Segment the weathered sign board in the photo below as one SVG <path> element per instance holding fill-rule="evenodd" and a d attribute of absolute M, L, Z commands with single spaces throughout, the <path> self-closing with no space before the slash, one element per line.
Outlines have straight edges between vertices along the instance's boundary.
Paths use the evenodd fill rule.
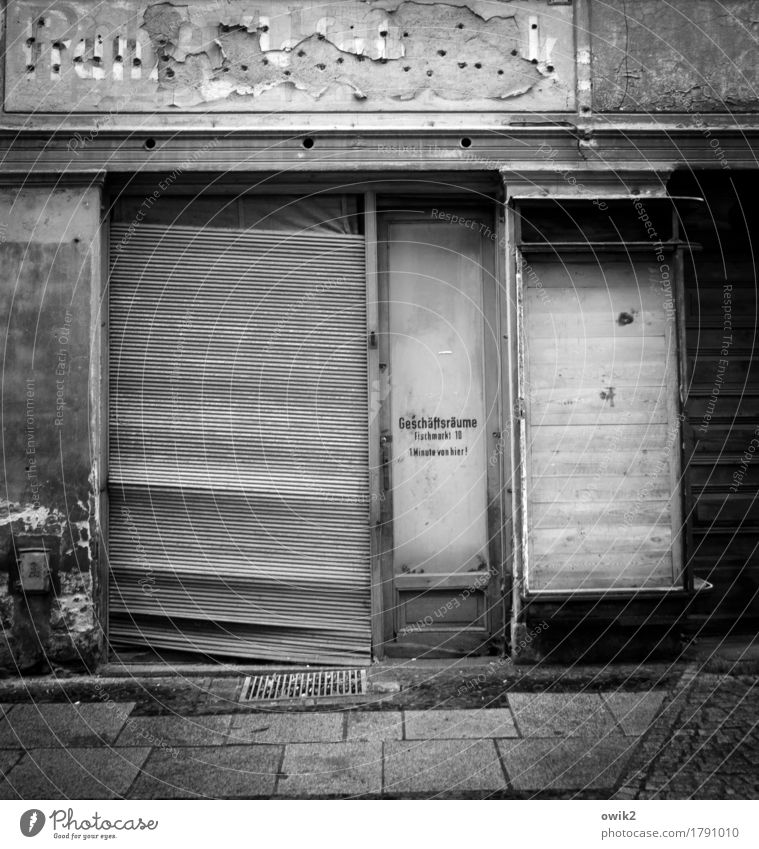
<path fill-rule="evenodd" d="M 124 0 L 108 3 L 80 2 L 43 3 L 18 0 L 8 6 L 5 108 L 10 112 L 299 111 L 382 111 L 570 110 L 574 107 L 575 71 L 571 6 L 551 6 L 544 0 L 522 2 L 361 0 L 326 3 L 269 0 L 179 3 Z"/>

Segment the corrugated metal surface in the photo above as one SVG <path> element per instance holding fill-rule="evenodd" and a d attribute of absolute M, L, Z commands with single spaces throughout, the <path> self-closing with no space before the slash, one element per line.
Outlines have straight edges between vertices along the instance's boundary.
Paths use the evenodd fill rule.
<path fill-rule="evenodd" d="M 110 633 L 112 641 L 254 658 L 351 664 L 370 655 L 370 615 L 364 242 L 362 236 L 241 231 L 183 227 L 113 225 L 109 307 L 109 477 Z"/>

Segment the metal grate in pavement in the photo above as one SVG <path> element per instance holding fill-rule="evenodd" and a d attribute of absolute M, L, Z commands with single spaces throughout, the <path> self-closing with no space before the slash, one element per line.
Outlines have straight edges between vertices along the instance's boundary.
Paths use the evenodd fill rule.
<path fill-rule="evenodd" d="M 324 698 L 366 695 L 367 691 L 367 682 L 366 669 L 342 669 L 307 672 L 279 673 L 249 676 L 244 681 L 239 702 L 264 702 L 313 698 Z"/>

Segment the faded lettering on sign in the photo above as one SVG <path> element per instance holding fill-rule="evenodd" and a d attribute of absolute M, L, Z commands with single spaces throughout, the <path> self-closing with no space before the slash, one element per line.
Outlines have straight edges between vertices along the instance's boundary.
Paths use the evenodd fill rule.
<path fill-rule="evenodd" d="M 420 110 L 535 109 L 565 110 L 573 108 L 574 72 L 571 7 L 548 8 L 541 0 L 518 2 L 393 2 L 348 0 L 322 4 L 275 2 L 194 2 L 189 4 L 125 2 L 109 4 L 74 2 L 45 4 L 19 0 L 9 5 L 6 65 L 6 108 L 10 111 L 111 111 L 128 97 L 129 111 L 216 110 Z"/>

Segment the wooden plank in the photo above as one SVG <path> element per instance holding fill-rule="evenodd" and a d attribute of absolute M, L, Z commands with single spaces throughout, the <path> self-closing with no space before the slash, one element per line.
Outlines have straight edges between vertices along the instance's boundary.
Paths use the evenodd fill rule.
<path fill-rule="evenodd" d="M 736 329 L 725 331 L 720 322 L 718 327 L 708 327 L 696 320 L 694 324 L 693 320 L 687 327 L 687 344 L 689 353 L 693 356 L 700 354 L 707 355 L 716 355 L 724 348 L 726 335 L 731 337 L 729 352 L 730 356 L 736 356 L 756 354 L 759 347 L 759 324 L 749 329 Z"/>
<path fill-rule="evenodd" d="M 732 354 L 725 358 L 719 356 L 700 353 L 698 355 L 689 357 L 689 372 L 691 376 L 691 386 L 700 385 L 709 389 L 719 377 L 721 387 L 740 388 L 756 395 L 759 384 L 759 357 L 751 354 L 744 355 Z"/>
<path fill-rule="evenodd" d="M 696 428 L 694 445 L 696 450 L 696 456 L 706 454 L 714 454 L 720 456 L 740 455 L 744 452 L 754 436 L 755 424 L 742 422 L 734 424 L 713 424 L 704 431 Z"/>
<path fill-rule="evenodd" d="M 557 355 L 553 359 L 541 362 L 530 358 L 530 388 L 535 389 L 549 389 L 553 387 L 616 386 L 661 385 L 665 363 L 663 350 L 658 356 L 647 350 L 644 357 L 621 356 L 618 350 L 610 350 L 605 340 L 590 340 L 600 342 L 598 354 L 603 353 L 604 359 L 597 355 L 593 357 L 587 346 L 581 344 L 559 344 L 552 346 Z M 635 344 L 641 355 L 643 345 Z M 645 340 L 650 337 L 639 337 L 633 341 Z"/>
<path fill-rule="evenodd" d="M 589 388 L 566 388 L 560 387 L 532 390 L 528 396 L 528 407 L 532 422 L 539 424 L 568 424 L 645 423 L 649 422 L 666 423 L 670 418 L 667 411 L 667 394 L 662 386 L 632 386 L 606 387 L 602 385 Z"/>
<path fill-rule="evenodd" d="M 662 525 L 670 525 L 670 505 L 668 500 L 646 499 L 645 503 L 632 500 L 614 499 L 610 501 L 592 500 L 565 502 L 535 502 L 531 504 L 530 517 L 532 529 L 549 528 L 557 529 L 571 527 L 582 529 L 592 526 L 605 526 L 612 532 L 617 532 L 627 516 L 633 514 L 637 524 Z"/>
<path fill-rule="evenodd" d="M 653 364 L 665 359 L 664 336 L 646 336 L 609 339 L 605 337 L 598 338 L 592 337 L 546 339 L 530 346 L 529 361 L 531 370 L 537 365 L 569 366 L 573 364 L 593 364 L 599 361 L 601 366 L 639 363 L 643 365 Z"/>
<path fill-rule="evenodd" d="M 686 307 L 689 315 L 713 315 L 722 318 L 725 311 L 732 320 L 749 318 L 755 323 L 759 317 L 759 291 L 752 287 L 735 286 L 728 282 L 731 288 L 727 289 L 722 285 L 713 287 L 700 285 L 689 289 L 686 299 Z"/>
<path fill-rule="evenodd" d="M 759 397 L 743 393 L 739 390 L 733 390 L 738 394 L 728 394 L 720 390 L 716 397 L 706 394 L 697 396 L 691 393 L 687 399 L 685 407 L 686 414 L 696 427 L 696 436 L 701 437 L 703 433 L 700 428 L 703 417 L 707 414 L 711 414 L 711 422 L 717 424 L 715 420 L 719 420 L 741 424 L 746 423 L 737 421 L 743 419 L 755 422 L 759 416 Z"/>
<path fill-rule="evenodd" d="M 739 486 L 745 492 L 756 492 L 759 485 L 759 472 L 752 481 L 751 469 L 740 465 L 740 460 L 737 461 L 727 456 L 721 461 L 710 464 L 694 464 L 688 469 L 692 485 L 697 488 L 710 487 L 728 487 L 732 485 Z"/>
<path fill-rule="evenodd" d="M 726 533 L 719 533 L 717 529 L 696 529 L 694 531 L 694 540 L 691 556 L 704 562 L 712 563 L 716 565 L 740 562 L 747 563 L 752 560 L 759 569 L 759 533 L 747 534 L 736 529 Z"/>
<path fill-rule="evenodd" d="M 584 528 L 534 529 L 531 538 L 533 556 L 562 555 L 584 555 L 597 554 L 613 556 L 619 554 L 661 554 L 669 550 L 672 538 L 672 531 L 669 526 L 659 525 L 653 526 L 637 525 L 622 525 L 623 534 L 619 534 L 608 526 L 599 526 L 591 525 Z"/>
<path fill-rule="evenodd" d="M 599 337 L 615 340 L 641 336 L 663 336 L 666 320 L 664 316 L 652 311 L 637 312 L 633 313 L 626 309 L 622 309 L 616 312 L 609 311 L 581 312 L 577 311 L 568 313 L 554 312 L 530 313 L 527 322 L 527 331 L 530 339 L 579 339 Z M 634 318 L 631 323 L 623 324 L 625 314 Z"/>
<path fill-rule="evenodd" d="M 750 524 L 752 533 L 759 530 L 753 527 L 759 523 L 759 499 L 756 492 L 736 493 L 725 492 L 719 493 L 706 493 L 695 495 L 695 518 L 700 523 L 717 523 L 734 525 L 743 523 Z"/>
<path fill-rule="evenodd" d="M 701 287 L 712 285 L 721 285 L 725 282 L 729 282 L 734 286 L 747 286 L 752 289 L 755 285 L 756 271 L 756 265 L 749 256 L 744 260 L 739 260 L 735 257 L 727 256 L 715 250 L 701 255 L 686 256 L 684 266 L 685 282 L 691 286 L 697 285 Z"/>
<path fill-rule="evenodd" d="M 651 285 L 639 286 L 632 280 L 622 284 L 597 271 L 596 276 L 596 284 L 579 287 L 569 284 L 548 288 L 528 285 L 525 295 L 526 303 L 546 312 L 604 312 L 616 315 L 622 310 L 637 313 L 649 311 L 658 314 L 662 313 L 665 300 L 660 281 L 655 287 Z"/>
<path fill-rule="evenodd" d="M 632 451 L 624 449 L 623 445 L 619 450 L 615 447 L 603 453 L 594 448 L 583 454 L 556 449 L 534 450 L 531 457 L 533 477 L 540 477 L 545 475 L 562 476 L 643 475 L 649 475 L 658 470 L 668 469 L 668 452 L 662 449 L 653 450 L 645 449 Z"/>
<path fill-rule="evenodd" d="M 665 447 L 668 443 L 668 427 L 663 424 L 623 424 L 611 429 L 600 423 L 595 426 L 540 425 L 538 432 L 540 443 L 535 438 L 530 444 L 531 451 L 544 450 L 544 446 L 564 451 L 591 452 L 623 449 L 628 451 L 657 450 Z"/>
<path fill-rule="evenodd" d="M 590 262 L 584 259 L 574 261 L 572 257 L 532 263 L 531 272 L 525 274 L 525 289 L 563 289 L 574 290 L 587 289 L 597 292 L 609 289 L 626 289 L 629 296 L 639 290 L 648 290 L 652 292 L 661 285 L 658 268 L 654 263 L 642 262 L 638 259 L 620 261 L 610 256 L 604 256 L 600 262 L 597 258 Z"/>
<path fill-rule="evenodd" d="M 543 502 L 548 503 L 564 502 L 575 503 L 581 501 L 608 502 L 615 500 L 637 501 L 642 500 L 667 500 L 670 495 L 667 475 L 647 476 L 608 476 L 604 477 L 578 476 L 571 477 L 546 475 L 537 478 L 533 477 L 529 494 L 531 503 Z"/>
<path fill-rule="evenodd" d="M 666 410 L 662 404 L 649 414 L 645 411 L 622 411 L 612 408 L 608 408 L 597 413 L 592 411 L 580 411 L 570 414 L 563 411 L 559 413 L 548 411 L 543 413 L 532 410 L 532 415 L 537 416 L 540 426 L 593 427 L 609 426 L 614 428 L 630 424 L 644 424 L 651 421 L 654 425 L 667 422 Z"/>
<path fill-rule="evenodd" d="M 663 552 L 625 553 L 607 556 L 603 554 L 572 556 L 540 556 L 531 560 L 530 579 L 530 588 L 559 589 L 574 589 L 649 588 L 673 586 L 671 578 L 671 556 L 668 550 Z"/>
<path fill-rule="evenodd" d="M 394 582 L 397 590 L 433 590 L 456 589 L 484 590 L 490 583 L 490 573 L 486 571 L 478 572 L 432 573 L 400 573 L 395 575 Z"/>

